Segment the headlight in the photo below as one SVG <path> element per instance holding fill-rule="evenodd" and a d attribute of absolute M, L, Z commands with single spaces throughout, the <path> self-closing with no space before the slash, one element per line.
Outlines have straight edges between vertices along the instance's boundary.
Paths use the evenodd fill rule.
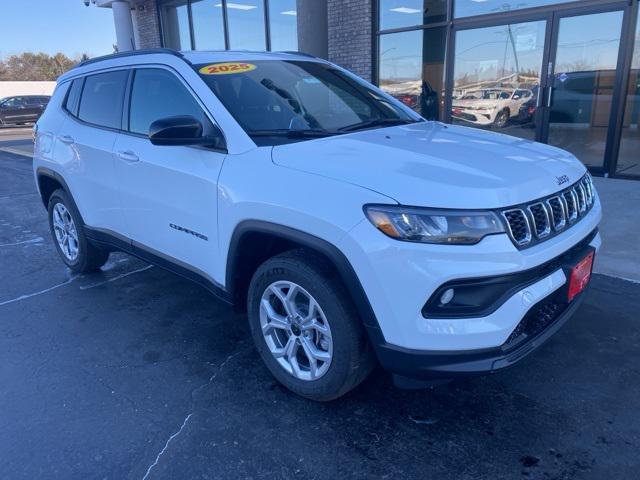
<path fill-rule="evenodd" d="M 375 205 L 366 205 L 363 210 L 371 223 L 388 236 L 400 240 L 414 242 L 441 244 L 475 244 L 488 235 L 501 233 L 505 232 L 502 222 L 495 213 L 489 211 L 461 210 L 442 210 L 423 208 L 414 208 L 399 206 Z"/>

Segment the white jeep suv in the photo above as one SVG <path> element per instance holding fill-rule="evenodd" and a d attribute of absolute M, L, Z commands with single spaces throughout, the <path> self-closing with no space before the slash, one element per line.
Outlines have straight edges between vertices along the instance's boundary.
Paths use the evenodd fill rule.
<path fill-rule="evenodd" d="M 543 343 L 574 313 L 584 294 L 600 239 L 597 228 L 602 213 L 599 201 L 585 167 L 571 154 L 549 146 L 484 131 L 429 122 L 377 88 L 327 61 L 295 53 L 195 52 L 137 51 L 87 61 L 62 76 L 46 111 L 37 123 L 34 173 L 60 257 L 74 273 L 99 270 L 112 250 L 123 251 L 200 283 L 223 301 L 247 309 L 253 340 L 268 369 L 285 386 L 308 399 L 329 400 L 341 396 L 363 381 L 377 361 L 405 386 L 463 375 L 490 373 L 509 366 Z"/>
<path fill-rule="evenodd" d="M 459 99 L 454 99 L 452 106 L 452 116 L 457 119 L 462 120 L 480 126 L 493 126 L 497 128 L 504 128 L 511 118 L 518 117 L 522 105 L 534 98 L 533 92 L 528 89 L 491 88 L 482 90 L 470 91 Z"/>

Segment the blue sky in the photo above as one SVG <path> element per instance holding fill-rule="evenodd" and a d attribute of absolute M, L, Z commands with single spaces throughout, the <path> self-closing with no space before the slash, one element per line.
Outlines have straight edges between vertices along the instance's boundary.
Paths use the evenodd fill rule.
<path fill-rule="evenodd" d="M 112 45 L 116 43 L 111 9 L 93 6 L 85 7 L 81 0 L 0 0 L 1 33 L 0 38 L 0 58 L 26 51 L 52 53 L 61 52 L 71 57 L 78 56 L 85 52 L 92 56 L 113 53 Z"/>

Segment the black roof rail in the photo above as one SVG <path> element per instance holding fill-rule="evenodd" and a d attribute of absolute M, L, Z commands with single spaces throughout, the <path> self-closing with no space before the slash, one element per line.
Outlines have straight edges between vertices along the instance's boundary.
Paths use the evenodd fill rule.
<path fill-rule="evenodd" d="M 143 49 L 121 52 L 92 58 L 79 63 L 75 68 L 84 66 L 106 60 L 141 55 L 162 53 L 176 56 L 186 60 L 181 52 L 168 48 L 152 48 L 148 49 Z"/>
<path fill-rule="evenodd" d="M 308 53 L 296 51 L 278 51 L 272 53 L 282 53 L 296 55 L 304 56 L 312 58 L 321 58 L 314 55 Z"/>

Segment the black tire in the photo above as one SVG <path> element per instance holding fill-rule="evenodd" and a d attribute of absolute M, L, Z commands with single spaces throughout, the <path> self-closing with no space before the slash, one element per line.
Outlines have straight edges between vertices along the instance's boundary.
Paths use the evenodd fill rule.
<path fill-rule="evenodd" d="M 494 121 L 493 126 L 500 129 L 505 127 L 507 124 L 510 118 L 510 113 L 508 109 L 503 109 L 505 110 L 500 111 L 496 117 Z"/>
<path fill-rule="evenodd" d="M 361 321 L 337 274 L 325 260 L 310 251 L 299 249 L 283 253 L 268 260 L 257 269 L 250 283 L 248 295 L 248 318 L 252 336 L 259 354 L 274 377 L 289 390 L 303 397 L 317 401 L 329 401 L 342 396 L 360 384 L 370 373 L 375 363 L 374 357 Z M 263 293 L 274 282 L 284 280 L 296 283 L 312 295 L 324 313 L 329 324 L 333 343 L 333 355 L 328 370 L 321 377 L 314 380 L 304 380 L 297 378 L 285 370 L 274 357 L 268 347 L 262 332 L 260 321 L 260 303 Z"/>
<path fill-rule="evenodd" d="M 91 243 L 87 238 L 84 229 L 84 224 L 72 201 L 64 190 L 58 189 L 52 193 L 49 199 L 48 206 L 48 217 L 51 235 L 57 251 L 64 263 L 75 273 L 85 273 L 94 272 L 100 269 L 107 261 L 109 256 L 109 252 L 99 248 Z M 54 208 L 58 203 L 62 204 L 69 213 L 76 228 L 78 240 L 78 253 L 76 258 L 72 260 L 68 258 L 62 250 L 57 240 L 56 235 L 54 230 L 53 217 Z"/>

